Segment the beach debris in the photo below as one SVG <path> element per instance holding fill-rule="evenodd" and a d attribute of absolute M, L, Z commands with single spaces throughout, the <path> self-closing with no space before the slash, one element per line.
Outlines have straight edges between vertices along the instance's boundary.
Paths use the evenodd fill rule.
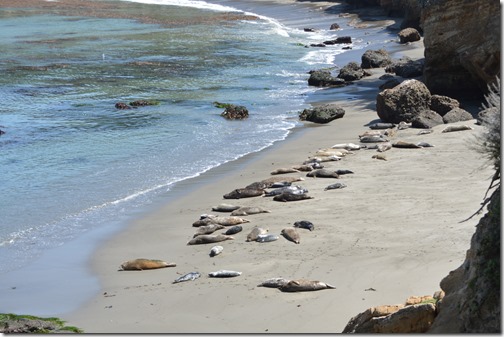
<path fill-rule="evenodd" d="M 468 130 L 472 130 L 475 129 L 471 127 L 466 125 L 454 125 L 446 127 L 443 131 L 442 129 L 442 133 L 452 132 Z"/>
<path fill-rule="evenodd" d="M 414 143 L 402 141 L 399 141 L 392 143 L 392 147 L 401 148 L 422 148 L 422 147 Z"/>
<path fill-rule="evenodd" d="M 303 279 L 296 280 L 291 280 L 286 284 L 279 287 L 280 290 L 284 292 L 293 292 L 310 291 L 314 291 L 326 289 L 336 289 L 336 287 L 326 283 L 320 281 L 316 281 Z"/>
<path fill-rule="evenodd" d="M 375 289 L 371 287 L 372 288 L 368 288 L 363 291 L 376 291 L 376 289 Z"/>
<path fill-rule="evenodd" d="M 213 207 L 212 206 L 212 211 L 223 212 L 231 212 L 241 207 L 242 206 L 233 205 L 225 203 L 222 203 L 218 205 Z"/>
<path fill-rule="evenodd" d="M 288 192 L 284 192 L 280 194 L 273 197 L 273 200 L 276 201 L 288 202 L 289 201 L 296 201 L 309 199 L 313 199 L 313 197 L 309 196 L 305 193 L 300 193 L 300 194 Z"/>
<path fill-rule="evenodd" d="M 274 234 L 259 234 L 256 239 L 255 241 L 262 243 L 266 242 L 270 242 L 275 241 L 279 239 L 279 236 Z"/>
<path fill-rule="evenodd" d="M 223 234 L 228 235 L 232 235 L 241 232 L 243 230 L 242 226 L 238 225 L 236 225 L 231 227 Z"/>
<path fill-rule="evenodd" d="M 194 238 L 200 235 L 211 234 L 217 230 L 224 228 L 226 227 L 218 224 L 208 224 L 210 225 L 201 226 L 197 228 L 197 230 L 193 236 L 193 238 Z"/>
<path fill-rule="evenodd" d="M 222 246 L 218 245 L 214 246 L 213 246 L 210 251 L 210 257 L 213 257 L 220 254 L 220 252 L 221 254 L 224 248 Z"/>
<path fill-rule="evenodd" d="M 234 210 L 231 214 L 231 216 L 244 216 L 256 214 L 265 213 L 271 213 L 271 211 L 261 207 L 255 206 L 243 206 L 238 209 Z"/>
<path fill-rule="evenodd" d="M 348 186 L 344 183 L 334 183 L 336 184 L 332 184 L 328 186 L 324 189 L 324 191 L 334 189 L 341 189 L 346 187 Z"/>
<path fill-rule="evenodd" d="M 260 227 L 255 226 L 247 236 L 246 241 L 246 242 L 255 241 L 257 240 L 258 235 L 263 235 L 268 233 L 268 229 L 267 229 Z"/>
<path fill-rule="evenodd" d="M 314 229 L 314 225 L 312 222 L 305 220 L 300 220 L 302 221 L 297 221 L 292 225 L 296 228 L 300 228 L 307 229 L 310 231 L 313 231 Z"/>
<path fill-rule="evenodd" d="M 201 244 L 214 243 L 229 240 L 234 240 L 234 237 L 226 235 L 220 234 L 216 235 L 201 235 L 197 236 L 189 241 L 186 245 L 194 245 Z"/>
<path fill-rule="evenodd" d="M 260 196 L 264 193 L 263 189 L 243 188 L 238 188 L 224 195 L 223 196 L 224 199 L 236 199 L 253 197 Z"/>
<path fill-rule="evenodd" d="M 290 280 L 284 278 L 278 277 L 276 278 L 271 278 L 264 281 L 258 285 L 256 286 L 259 287 L 278 288 L 279 288 L 286 285 Z"/>
<path fill-rule="evenodd" d="M 220 270 L 218 271 L 217 271 L 209 273 L 209 277 L 226 278 L 239 276 L 243 273 L 241 272 L 229 270 Z"/>
<path fill-rule="evenodd" d="M 156 269 L 168 267 L 174 267 L 177 265 L 174 263 L 169 263 L 162 260 L 139 258 L 138 259 L 130 260 L 123 262 L 120 266 L 120 271 L 125 270 L 133 270 L 138 271 L 152 269 Z"/>
<path fill-rule="evenodd" d="M 296 229 L 296 228 L 291 227 L 287 227 L 287 228 L 282 229 L 281 234 L 288 240 L 295 243 L 295 244 L 299 244 L 300 242 L 300 237 L 299 233 Z"/>
<path fill-rule="evenodd" d="M 375 154 L 377 155 L 373 155 L 372 158 L 373 159 L 377 159 L 387 161 L 387 159 L 385 155 L 383 154 Z"/>
<path fill-rule="evenodd" d="M 172 282 L 174 284 L 176 283 L 188 281 L 192 281 L 200 277 L 202 275 L 198 272 L 191 272 L 181 276 Z"/>

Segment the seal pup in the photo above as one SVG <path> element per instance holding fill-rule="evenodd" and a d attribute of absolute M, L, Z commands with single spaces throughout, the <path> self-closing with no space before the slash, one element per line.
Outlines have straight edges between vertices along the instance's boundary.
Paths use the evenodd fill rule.
<path fill-rule="evenodd" d="M 288 282 L 288 283 L 278 288 L 283 292 L 295 292 L 310 291 L 314 291 L 326 289 L 336 289 L 336 287 L 326 283 L 319 281 L 315 281 L 303 279 L 299 279 L 297 280 L 292 280 Z"/>
<path fill-rule="evenodd" d="M 125 270 L 123 271 L 130 270 L 139 270 L 139 271 L 151 269 L 156 269 L 168 267 L 174 267 L 177 265 L 174 263 L 168 263 L 162 260 L 149 259 L 141 258 L 137 258 L 139 259 L 130 260 L 123 262 L 120 266 L 120 271 Z"/>
<path fill-rule="evenodd" d="M 295 228 L 288 227 L 283 229 L 282 229 L 281 233 L 286 239 L 295 243 L 295 244 L 299 244 L 300 242 L 300 236 L 298 232 Z"/>
<path fill-rule="evenodd" d="M 232 235 L 241 232 L 243 230 L 242 226 L 238 225 L 237 225 L 230 227 L 225 233 L 224 231 L 224 235 Z"/>
<path fill-rule="evenodd" d="M 191 272 L 181 276 L 172 282 L 173 284 L 181 282 L 190 281 L 194 280 L 200 277 L 202 275 L 198 272 Z"/>
<path fill-rule="evenodd" d="M 224 199 L 236 199 L 253 197 L 260 196 L 264 193 L 263 189 L 242 188 L 240 188 L 232 191 L 224 195 L 223 196 Z"/>
<path fill-rule="evenodd" d="M 191 225 L 194 227 L 198 227 L 207 225 L 212 224 L 219 224 L 226 227 L 229 226 L 237 225 L 250 222 L 249 220 L 239 217 L 235 216 L 231 216 L 221 217 L 217 216 L 215 217 L 209 217 L 202 219 L 198 220 Z"/>
<path fill-rule="evenodd" d="M 377 159 L 387 161 L 387 159 L 385 155 L 383 154 L 375 154 L 377 155 L 373 155 L 372 158 L 373 159 Z"/>
<path fill-rule="evenodd" d="M 246 241 L 246 242 L 255 241 L 257 240 L 258 235 L 262 235 L 267 234 L 268 231 L 269 230 L 264 228 L 255 226 L 247 236 Z"/>
<path fill-rule="evenodd" d="M 423 147 L 416 145 L 418 144 L 402 141 L 398 141 L 393 143 L 392 142 L 392 147 L 401 148 L 421 148 Z"/>
<path fill-rule="evenodd" d="M 319 169 L 307 173 L 306 176 L 309 177 L 329 178 L 339 178 L 339 174 L 334 171 L 333 171 L 326 169 Z"/>
<path fill-rule="evenodd" d="M 266 242 L 270 242 L 275 241 L 279 239 L 279 236 L 274 234 L 259 234 L 256 239 L 255 241 L 262 243 Z"/>
<path fill-rule="evenodd" d="M 290 280 L 283 278 L 279 277 L 277 278 L 271 278 L 264 281 L 258 285 L 256 286 L 259 287 L 278 288 L 279 288 L 286 285 Z"/>
<path fill-rule="evenodd" d="M 216 245 L 217 246 L 213 246 L 210 251 L 210 257 L 213 257 L 220 254 L 220 252 L 221 254 L 224 248 L 222 246 Z"/>
<path fill-rule="evenodd" d="M 211 277 L 215 277 L 226 278 L 239 276 L 243 273 L 242 272 L 227 270 L 220 270 L 218 271 L 217 271 L 209 273 L 210 278 Z"/>
<path fill-rule="evenodd" d="M 312 222 L 304 220 L 300 220 L 302 221 L 297 221 L 292 225 L 296 228 L 300 228 L 307 229 L 311 231 L 315 230 L 314 229 L 314 226 Z"/>
<path fill-rule="evenodd" d="M 248 206 L 243 206 L 238 209 L 233 211 L 230 216 L 244 216 L 262 213 L 271 213 L 271 211 L 263 208 L 262 207 Z"/>
<path fill-rule="evenodd" d="M 466 125 L 453 125 L 446 127 L 443 131 L 442 129 L 442 133 L 452 132 L 459 131 L 469 130 L 473 130 L 474 128 L 471 127 Z"/>
<path fill-rule="evenodd" d="M 288 202 L 289 201 L 296 201 L 309 199 L 313 199 L 313 197 L 309 196 L 305 193 L 297 194 L 288 192 L 284 192 L 280 194 L 273 197 L 273 200 L 276 201 Z"/>
<path fill-rule="evenodd" d="M 212 207 L 212 211 L 221 212 L 231 212 L 241 207 L 239 206 L 223 203 L 216 206 Z"/>
<path fill-rule="evenodd" d="M 384 152 L 391 149 L 392 148 L 392 144 L 389 142 L 385 142 L 377 145 L 377 151 L 380 152 Z"/>
<path fill-rule="evenodd" d="M 272 175 L 285 174 L 290 173 L 294 173 L 299 172 L 299 170 L 292 168 L 279 168 L 269 173 Z"/>
<path fill-rule="evenodd" d="M 216 234 L 218 235 L 201 235 L 197 236 L 189 241 L 186 245 L 192 245 L 201 244 L 214 243 L 223 241 L 228 240 L 234 240 L 234 237 L 226 235 L 220 234 Z"/>
<path fill-rule="evenodd" d="M 200 235 L 211 234 L 217 230 L 224 228 L 226 227 L 218 224 L 209 224 L 209 225 L 197 227 L 197 230 L 193 236 L 193 238 Z"/>
<path fill-rule="evenodd" d="M 328 186 L 324 189 L 324 191 L 334 189 L 341 189 L 346 187 L 348 186 L 344 183 L 334 183 L 336 184 L 332 184 Z"/>

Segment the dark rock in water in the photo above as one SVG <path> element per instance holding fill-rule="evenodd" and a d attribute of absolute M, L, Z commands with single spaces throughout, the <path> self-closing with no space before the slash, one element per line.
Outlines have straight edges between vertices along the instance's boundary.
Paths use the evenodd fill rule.
<path fill-rule="evenodd" d="M 353 81 L 358 80 L 365 76 L 365 72 L 364 71 L 360 66 L 360 65 L 355 62 L 349 62 L 348 64 L 341 68 L 338 77 L 343 79 L 346 81 Z"/>
<path fill-rule="evenodd" d="M 145 106 L 157 105 L 160 103 L 157 101 L 150 101 L 142 100 L 139 100 L 131 102 L 129 104 L 134 107 Z"/>
<path fill-rule="evenodd" d="M 311 47 L 326 47 L 326 45 L 321 43 L 317 43 L 319 44 L 310 44 Z"/>
<path fill-rule="evenodd" d="M 341 86 L 345 85 L 345 80 L 342 79 L 337 77 L 334 77 L 329 70 L 317 70 L 312 72 L 311 72 L 310 76 L 308 80 L 308 85 L 313 86 L 321 87 L 332 86 Z"/>
<path fill-rule="evenodd" d="M 317 30 L 313 28 L 304 28 L 304 32 L 316 32 Z"/>
<path fill-rule="evenodd" d="M 400 40 L 400 43 L 404 44 L 405 43 L 419 41 L 421 38 L 419 32 L 414 28 L 405 28 L 398 33 L 398 36 Z"/>
<path fill-rule="evenodd" d="M 115 104 L 115 108 L 120 109 L 131 109 L 131 107 L 125 103 L 123 102 L 119 102 Z"/>
<path fill-rule="evenodd" d="M 243 119 L 248 118 L 249 114 L 247 107 L 230 104 L 229 104 L 225 107 L 225 111 L 220 115 L 227 119 L 233 119 L 231 120 L 239 119 Z"/>
<path fill-rule="evenodd" d="M 340 25 L 338 23 L 334 23 L 330 26 L 330 30 L 335 30 L 340 29 Z"/>
<path fill-rule="evenodd" d="M 368 50 L 362 55 L 361 60 L 361 67 L 365 69 L 372 68 L 376 68 L 385 67 L 392 63 L 392 59 L 387 51 L 383 49 L 377 50 Z"/>
<path fill-rule="evenodd" d="M 344 117 L 345 110 L 337 105 L 333 104 L 326 104 L 324 105 L 318 106 L 311 109 L 304 109 L 299 116 L 300 120 L 304 120 L 322 124 L 328 123 L 336 119 Z"/>
<path fill-rule="evenodd" d="M 6 133 L 6 132 L 0 129 L 0 135 L 2 135 Z"/>
<path fill-rule="evenodd" d="M 344 37 L 339 37 L 333 40 L 324 41 L 323 43 L 327 45 L 342 44 L 348 44 L 352 43 L 352 40 L 350 36 L 342 36 Z"/>

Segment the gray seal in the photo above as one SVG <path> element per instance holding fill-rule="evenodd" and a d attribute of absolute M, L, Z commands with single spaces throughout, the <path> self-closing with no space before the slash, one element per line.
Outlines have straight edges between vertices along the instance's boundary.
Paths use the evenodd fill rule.
<path fill-rule="evenodd" d="M 344 183 L 334 183 L 336 184 L 332 184 L 328 186 L 324 189 L 324 191 L 334 189 L 341 189 L 346 187 L 348 186 Z"/>
<path fill-rule="evenodd" d="M 307 173 L 307 175 L 305 176 L 310 177 L 329 178 L 339 178 L 339 174 L 334 171 L 333 171 L 326 169 L 318 169 Z"/>
<path fill-rule="evenodd" d="M 201 244 L 214 243 L 223 241 L 228 240 L 233 240 L 235 239 L 231 236 L 223 235 L 224 234 L 220 234 L 216 235 L 201 235 L 197 236 L 189 241 L 186 245 L 192 245 Z"/>
<path fill-rule="evenodd" d="M 171 283 L 177 283 L 181 282 L 190 281 L 194 280 L 200 277 L 202 275 L 198 272 L 190 272 L 178 278 Z"/>
<path fill-rule="evenodd" d="M 231 212 L 241 207 L 239 206 L 238 206 L 222 203 L 224 204 L 220 204 L 217 206 L 212 207 L 212 211 L 223 212 Z"/>
<path fill-rule="evenodd" d="M 156 269 L 168 267 L 174 267 L 177 265 L 174 263 L 168 263 L 164 261 L 160 260 L 147 259 L 143 258 L 139 258 L 134 260 L 129 260 L 122 263 L 119 270 L 137 270 L 139 271 L 143 270 Z"/>
<path fill-rule="evenodd" d="M 279 239 L 279 236 L 274 234 L 262 234 L 258 235 L 255 241 L 262 243 L 275 241 Z"/>
<path fill-rule="evenodd" d="M 231 227 L 223 234 L 228 235 L 232 235 L 241 232 L 243 230 L 242 226 L 238 225 L 236 225 Z"/>
<path fill-rule="evenodd" d="M 407 142 L 403 141 L 398 141 L 394 143 L 392 143 L 392 147 L 401 148 L 422 148 L 422 147 L 414 143 Z"/>
<path fill-rule="evenodd" d="M 289 281 L 288 279 L 277 277 L 279 278 L 271 278 L 264 281 L 258 285 L 256 286 L 259 287 L 278 288 L 279 288 L 286 285 Z"/>
<path fill-rule="evenodd" d="M 268 229 L 263 228 L 255 226 L 247 236 L 246 242 L 255 241 L 259 235 L 262 235 L 267 234 L 268 230 Z"/>
<path fill-rule="evenodd" d="M 261 207 L 249 206 L 243 206 L 238 209 L 234 210 L 231 214 L 231 216 L 244 216 L 256 214 L 265 213 L 270 213 L 272 212 Z"/>
<path fill-rule="evenodd" d="M 236 199 L 253 197 L 260 196 L 264 193 L 263 189 L 244 188 L 234 189 L 233 191 L 228 193 L 223 196 L 224 199 Z"/>
<path fill-rule="evenodd" d="M 208 225 L 197 227 L 197 229 L 194 235 L 193 234 L 193 238 L 198 236 L 200 235 L 211 234 L 217 230 L 219 230 L 226 227 L 223 226 L 218 224 L 210 224 Z"/>
<path fill-rule="evenodd" d="M 209 273 L 210 278 L 211 277 L 226 278 L 239 276 L 243 273 L 242 272 L 227 270 L 221 270 L 217 271 Z"/>
<path fill-rule="evenodd" d="M 300 221 L 296 221 L 293 225 L 294 227 L 299 228 L 307 229 L 311 231 L 315 230 L 314 229 L 314 224 L 311 222 L 306 220 L 302 220 Z"/>
<path fill-rule="evenodd" d="M 296 186 L 290 186 L 278 188 L 271 191 L 267 191 L 264 196 L 267 197 L 279 195 L 285 192 L 296 194 L 299 194 L 308 193 L 308 190 L 298 185 L 294 185 Z"/>
<path fill-rule="evenodd" d="M 452 132 L 468 130 L 473 130 L 473 128 L 469 126 L 465 125 L 454 125 L 446 127 L 443 131 L 442 129 L 442 133 Z"/>
<path fill-rule="evenodd" d="M 284 292 L 295 292 L 310 291 L 314 291 L 326 289 L 336 289 L 336 287 L 326 283 L 319 281 L 315 281 L 303 279 L 299 279 L 297 280 L 293 280 L 289 281 L 286 285 L 279 287 L 280 290 Z"/>
<path fill-rule="evenodd" d="M 284 192 L 280 194 L 273 197 L 273 200 L 276 201 L 286 202 L 291 201 L 297 201 L 309 199 L 313 199 L 313 197 L 309 196 L 305 193 L 300 194 L 296 194 L 287 192 Z"/>

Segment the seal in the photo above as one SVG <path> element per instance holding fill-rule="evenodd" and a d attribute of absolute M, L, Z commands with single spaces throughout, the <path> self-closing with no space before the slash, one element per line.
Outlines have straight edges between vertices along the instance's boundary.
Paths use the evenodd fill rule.
<path fill-rule="evenodd" d="M 299 170 L 292 168 L 279 168 L 269 173 L 272 175 L 285 174 L 290 173 L 294 173 L 299 172 Z"/>
<path fill-rule="evenodd" d="M 296 201 L 309 199 L 313 199 L 313 197 L 309 196 L 305 193 L 297 194 L 288 192 L 284 192 L 280 194 L 273 197 L 274 202 L 275 201 L 280 201 L 284 202 L 291 201 Z"/>
<path fill-rule="evenodd" d="M 402 121 L 398 124 L 397 128 L 398 130 L 402 130 L 410 128 L 412 125 L 412 123 L 408 123 L 404 121 Z"/>
<path fill-rule="evenodd" d="M 422 142 L 417 142 L 416 145 L 422 147 L 434 147 L 434 145 L 429 144 L 431 143 L 424 142 L 420 141 Z"/>
<path fill-rule="evenodd" d="M 258 235 L 255 241 L 262 243 L 266 242 L 270 242 L 275 241 L 279 239 L 279 236 L 274 234 L 262 234 Z"/>
<path fill-rule="evenodd" d="M 338 175 L 353 174 L 354 172 L 350 170 L 344 169 L 339 169 L 335 171 Z"/>
<path fill-rule="evenodd" d="M 143 258 L 137 258 L 139 259 L 129 260 L 122 263 L 119 270 L 137 270 L 142 271 L 140 270 L 156 269 L 168 267 L 174 267 L 177 265 L 174 263 L 168 263 L 162 260 L 147 259 Z"/>
<path fill-rule="evenodd" d="M 306 176 L 309 177 L 329 178 L 339 178 L 339 174 L 334 171 L 333 171 L 326 169 L 318 169 L 307 173 Z"/>
<path fill-rule="evenodd" d="M 291 186 L 292 184 L 292 182 L 276 182 L 271 185 L 271 188 L 277 188 Z"/>
<path fill-rule="evenodd" d="M 253 197 L 260 196 L 264 193 L 263 189 L 242 188 L 239 188 L 239 189 L 232 190 L 234 191 L 228 193 L 223 196 L 224 199 L 236 199 Z"/>
<path fill-rule="evenodd" d="M 232 205 L 230 204 L 223 203 L 216 206 L 212 207 L 212 211 L 223 212 L 231 212 L 241 207 L 239 206 Z"/>
<path fill-rule="evenodd" d="M 295 228 L 288 227 L 283 229 L 282 229 L 281 233 L 286 239 L 295 243 L 295 244 L 299 244 L 300 242 L 300 236 L 298 232 Z"/>
<path fill-rule="evenodd" d="M 224 226 L 217 224 L 208 224 L 210 225 L 202 226 L 198 227 L 197 230 L 193 236 L 193 238 L 200 235 L 211 234 L 217 230 L 224 228 L 226 228 Z"/>
<path fill-rule="evenodd" d="M 217 271 L 209 273 L 209 276 L 212 277 L 226 278 L 239 276 L 243 273 L 242 272 L 227 270 L 221 270 Z"/>
<path fill-rule="evenodd" d="M 324 191 L 334 189 L 341 189 L 346 187 L 348 186 L 344 183 L 334 183 L 336 184 L 332 184 L 328 186 L 324 189 Z"/>
<path fill-rule="evenodd" d="M 392 148 L 392 144 L 389 142 L 383 142 L 385 143 L 378 144 L 377 147 L 377 151 L 380 152 L 384 152 L 391 149 Z"/>
<path fill-rule="evenodd" d="M 304 165 L 304 164 L 302 165 L 294 166 L 293 169 L 297 170 L 299 173 L 299 171 L 304 172 L 308 172 L 314 169 L 313 165 Z"/>
<path fill-rule="evenodd" d="M 241 232 L 243 230 L 242 226 L 236 225 L 231 227 L 223 234 L 226 235 L 232 235 Z"/>
<path fill-rule="evenodd" d="M 344 149 L 349 151 L 353 151 L 361 149 L 361 146 L 353 143 L 339 143 L 341 144 L 336 144 L 331 147 L 333 149 Z"/>
<path fill-rule="evenodd" d="M 322 157 L 328 157 L 333 156 L 344 157 L 347 153 L 348 155 L 348 151 L 341 149 L 335 150 L 337 149 L 321 149 L 323 150 L 318 150 L 315 152 L 315 156 Z M 345 153 L 342 151 L 346 151 Z"/>
<path fill-rule="evenodd" d="M 267 234 L 268 231 L 269 230 L 264 228 L 255 226 L 247 236 L 246 242 L 255 241 L 257 240 L 258 235 L 262 235 Z"/>
<path fill-rule="evenodd" d="M 401 148 L 421 148 L 423 147 L 416 145 L 418 144 L 402 141 L 398 141 L 393 143 L 392 142 L 392 147 Z"/>
<path fill-rule="evenodd" d="M 384 131 L 375 130 L 369 131 L 371 130 L 368 130 L 363 133 L 359 135 L 358 134 L 359 138 L 370 136 L 378 136 L 383 137 L 384 135 Z"/>
<path fill-rule="evenodd" d="M 285 192 L 287 192 L 295 194 L 301 194 L 308 193 L 308 190 L 298 185 L 294 185 L 296 186 L 290 186 L 278 188 L 271 191 L 265 192 L 265 197 L 275 196 L 281 194 Z"/>
<path fill-rule="evenodd" d="M 213 217 L 209 217 L 198 220 L 192 224 L 193 227 L 197 227 L 204 226 L 211 224 L 219 224 L 226 227 L 228 226 L 232 226 L 250 222 L 249 220 L 245 219 L 235 216 L 230 216 L 222 217 L 217 216 Z"/>
<path fill-rule="evenodd" d="M 236 210 L 234 210 L 231 214 L 231 216 L 244 216 L 256 214 L 265 213 L 270 213 L 272 212 L 261 207 L 245 206 L 243 206 Z"/>
<path fill-rule="evenodd" d="M 315 230 L 314 229 L 314 226 L 312 222 L 304 220 L 300 220 L 302 221 L 297 221 L 292 225 L 296 228 L 300 228 L 307 229 L 311 231 Z"/>
<path fill-rule="evenodd" d="M 388 142 L 388 139 L 386 138 L 382 135 L 372 135 L 370 136 L 366 136 L 360 137 L 360 142 L 365 143 L 371 143 L 384 142 Z"/>
<path fill-rule="evenodd" d="M 295 292 L 310 291 L 314 291 L 326 289 L 336 289 L 336 287 L 326 283 L 319 281 L 315 281 L 303 279 L 299 279 L 297 280 L 292 280 L 288 282 L 288 283 L 278 288 L 283 292 Z"/>
<path fill-rule="evenodd" d="M 271 177 L 258 182 L 255 182 L 245 187 L 245 188 L 258 189 L 263 189 L 272 187 L 273 184 L 282 182 L 283 183 L 291 183 L 304 180 L 304 178 L 300 177 L 285 176 L 281 176 L 279 177 Z"/>
<path fill-rule="evenodd" d="M 178 278 L 172 282 L 173 284 L 181 282 L 190 281 L 194 280 L 200 277 L 202 275 L 198 272 L 190 272 Z"/>
<path fill-rule="evenodd" d="M 189 241 L 186 245 L 194 245 L 201 244 L 214 243 L 223 241 L 228 240 L 234 240 L 234 237 L 221 234 L 216 234 L 218 235 L 201 235 L 197 236 Z"/>
<path fill-rule="evenodd" d="M 222 246 L 216 245 L 217 246 L 213 246 L 210 251 L 210 257 L 213 257 L 220 254 L 220 252 L 221 254 L 224 248 Z"/>
<path fill-rule="evenodd" d="M 305 163 L 312 161 L 318 162 L 318 163 L 334 161 L 338 161 L 342 159 L 344 157 L 342 157 L 334 155 L 333 156 L 317 157 L 318 156 L 312 157 L 310 157 Z"/>
<path fill-rule="evenodd" d="M 429 134 L 434 132 L 434 130 L 430 129 L 426 129 L 428 130 L 422 130 L 417 133 L 417 135 L 422 135 Z"/>
<path fill-rule="evenodd" d="M 469 126 L 465 125 L 454 125 L 446 127 L 443 131 L 442 129 L 442 133 L 452 132 L 469 130 L 473 130 L 473 128 Z"/>
<path fill-rule="evenodd" d="M 385 123 L 381 122 L 383 123 L 374 123 L 370 125 L 369 126 L 370 129 L 376 130 L 383 129 L 387 129 L 395 127 L 395 124 L 391 123 Z"/>
<path fill-rule="evenodd" d="M 378 155 L 374 155 L 373 154 L 372 159 L 377 159 L 387 161 L 387 159 L 385 155 L 383 154 L 376 154 Z"/>
<path fill-rule="evenodd" d="M 271 278 L 264 281 L 258 285 L 256 286 L 259 287 L 278 288 L 279 288 L 286 285 L 290 280 L 283 278 L 279 277 L 277 278 Z"/>

